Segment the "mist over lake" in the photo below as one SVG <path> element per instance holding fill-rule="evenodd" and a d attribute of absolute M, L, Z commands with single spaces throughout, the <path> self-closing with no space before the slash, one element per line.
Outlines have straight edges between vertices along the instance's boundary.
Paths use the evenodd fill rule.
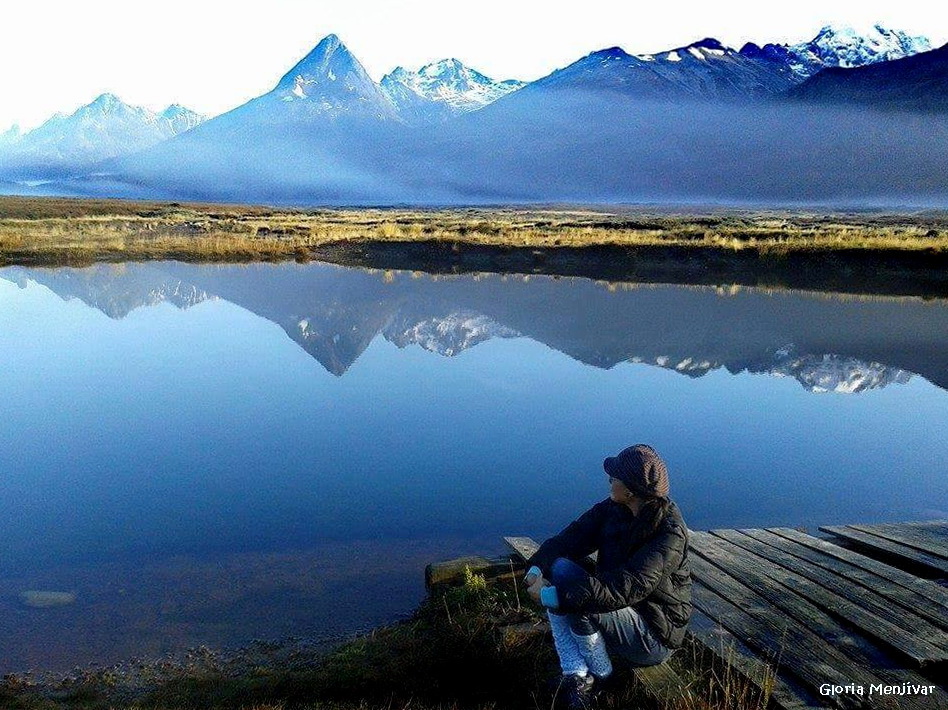
<path fill-rule="evenodd" d="M 409 614 L 423 596 L 424 563 L 470 553 L 501 552 L 501 534 L 549 535 L 608 492 L 601 459 L 632 443 L 650 442 L 670 464 L 672 493 L 692 529 L 883 522 L 948 516 L 948 441 L 942 434 L 948 422 L 948 304 L 941 300 L 844 296 L 747 288 L 617 284 L 585 279 L 488 275 L 434 277 L 420 273 L 368 271 L 317 264 L 195 266 L 166 262 L 72 269 L 0 268 L 0 472 L 5 488 L 0 515 L 0 673 L 153 656 L 203 644 L 218 647 L 292 635 L 332 639 Z M 24 603 L 21 593 L 38 590 L 76 595 L 44 609 Z"/>

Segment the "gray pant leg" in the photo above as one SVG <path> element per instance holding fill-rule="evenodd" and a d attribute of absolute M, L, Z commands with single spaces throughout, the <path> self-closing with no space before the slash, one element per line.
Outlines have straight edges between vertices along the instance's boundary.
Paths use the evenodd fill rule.
<path fill-rule="evenodd" d="M 615 611 L 597 614 L 569 614 L 572 631 L 582 635 L 589 635 L 598 631 L 603 632 L 609 652 L 622 656 L 633 665 L 642 666 L 655 665 L 664 661 L 671 653 L 652 633 L 643 618 L 631 606 Z"/>

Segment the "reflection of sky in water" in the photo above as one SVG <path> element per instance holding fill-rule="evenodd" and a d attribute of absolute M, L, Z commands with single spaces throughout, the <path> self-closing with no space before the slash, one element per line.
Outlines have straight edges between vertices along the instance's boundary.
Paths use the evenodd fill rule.
<path fill-rule="evenodd" d="M 346 619 L 379 621 L 378 608 L 410 610 L 420 595 L 422 556 L 468 553 L 475 539 L 483 552 L 500 551 L 500 534 L 546 536 L 607 493 L 601 458 L 639 440 L 653 444 L 669 462 L 674 495 L 692 528 L 877 522 L 948 515 L 947 437 L 948 393 L 920 377 L 853 395 L 813 395 L 792 378 L 714 370 L 699 379 L 648 364 L 621 363 L 609 370 L 586 365 L 527 337 L 489 339 L 451 358 L 376 338 L 341 377 L 331 374 L 273 323 L 225 300 L 209 300 L 182 311 L 166 303 L 138 309 L 117 321 L 77 300 L 66 301 L 33 282 L 23 289 L 0 279 L 0 468 L 5 492 L 0 501 L 0 594 L 15 594 L 11 580 L 67 584 L 70 577 L 51 570 L 113 568 L 159 565 L 176 555 L 209 559 L 318 550 L 333 542 L 404 540 L 417 554 L 390 569 L 396 601 L 367 598 L 363 617 L 353 610 Z M 359 586 L 347 574 L 373 555 L 361 554 L 337 562 L 339 594 L 305 597 L 310 605 L 337 605 Z M 171 645 L 209 638 L 233 643 L 268 631 L 263 619 L 258 627 L 241 632 L 167 635 Z M 294 594 L 269 601 L 261 590 L 260 604 L 290 604 Z M 311 612 L 330 619 L 329 607 Z M 95 656 L 95 647 L 75 652 Z"/>

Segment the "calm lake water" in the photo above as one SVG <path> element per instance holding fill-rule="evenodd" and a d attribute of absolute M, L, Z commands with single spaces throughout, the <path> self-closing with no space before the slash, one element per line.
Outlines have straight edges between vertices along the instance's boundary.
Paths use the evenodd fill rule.
<path fill-rule="evenodd" d="M 913 299 L 873 299 L 739 289 L 614 285 L 578 279 L 486 276 L 434 277 L 403 272 L 371 272 L 324 265 L 197 266 L 159 263 L 72 269 L 0 268 L 0 672 L 49 669 L 159 655 L 197 645 L 234 646 L 259 638 L 347 634 L 409 614 L 422 597 L 424 563 L 471 553 L 501 553 L 503 534 L 550 535 L 608 492 L 601 459 L 632 443 L 649 442 L 667 458 L 675 497 L 692 528 L 832 524 L 948 517 L 948 302 Z M 48 608 L 28 607 L 20 596 L 27 589 L 74 593 L 74 603 Z"/>

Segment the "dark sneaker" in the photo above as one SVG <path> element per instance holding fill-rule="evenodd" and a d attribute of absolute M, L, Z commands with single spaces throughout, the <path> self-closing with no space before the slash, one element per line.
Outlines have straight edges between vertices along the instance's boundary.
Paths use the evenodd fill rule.
<path fill-rule="evenodd" d="M 595 684 L 592 676 L 567 675 L 561 678 L 556 698 L 560 706 L 572 710 L 588 710 L 593 707 L 594 703 L 593 689 Z"/>

